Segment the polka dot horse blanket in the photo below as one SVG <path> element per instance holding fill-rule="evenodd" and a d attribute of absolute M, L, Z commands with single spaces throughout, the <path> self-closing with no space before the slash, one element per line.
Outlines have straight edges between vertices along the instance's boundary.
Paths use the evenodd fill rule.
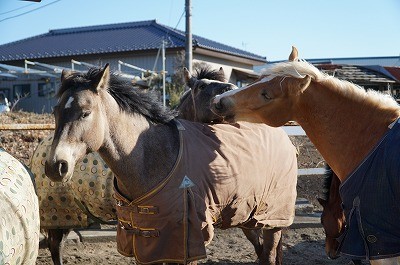
<path fill-rule="evenodd" d="M 39 223 L 39 216 L 38 199 L 35 190 L 33 178 L 22 163 L 0 148 L 0 264 L 31 265 L 35 264 L 38 253 L 40 228 Z"/>
<path fill-rule="evenodd" d="M 79 161 L 75 167 L 73 176 L 69 182 L 65 183 L 51 181 L 45 174 L 44 169 L 44 164 L 50 151 L 53 136 L 49 136 L 40 143 L 31 158 L 30 167 L 35 178 L 39 200 L 39 204 L 41 224 L 41 228 L 48 229 L 88 227 L 92 221 L 105 222 L 112 220 L 116 220 L 115 199 L 113 197 L 113 182 L 114 175 L 102 159 L 97 153 L 91 153 L 85 156 L 83 160 Z"/>
<path fill-rule="evenodd" d="M 296 150 L 285 132 L 279 128 L 272 128 L 265 125 L 246 123 L 231 125 L 223 124 L 209 125 L 179 120 L 177 126 L 180 133 L 180 148 L 178 158 L 173 169 L 160 184 L 147 194 L 130 202 L 120 194 L 116 183 L 116 191 L 118 223 L 117 230 L 117 244 L 119 252 L 126 256 L 134 256 L 138 262 L 143 264 L 167 262 L 182 263 L 203 258 L 206 256 L 205 247 L 213 238 L 214 226 L 222 229 L 237 227 L 252 229 L 264 227 L 287 227 L 293 223 L 297 177 L 297 163 Z"/>
<path fill-rule="evenodd" d="M 377 145 L 352 174 L 341 184 L 340 193 L 343 203 L 343 208 L 346 216 L 347 224 L 346 230 L 341 241 L 341 252 L 353 258 L 366 259 L 382 259 L 396 256 L 400 256 L 400 165 L 399 157 L 400 153 L 400 128 L 399 119 L 389 126 L 389 130 Z"/>

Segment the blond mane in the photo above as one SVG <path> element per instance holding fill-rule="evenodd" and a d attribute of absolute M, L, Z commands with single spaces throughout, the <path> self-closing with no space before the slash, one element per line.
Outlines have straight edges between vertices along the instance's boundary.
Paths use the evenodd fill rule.
<path fill-rule="evenodd" d="M 383 105 L 387 107 L 392 107 L 399 108 L 399 106 L 392 96 L 375 90 L 370 89 L 366 91 L 365 89 L 355 84 L 345 80 L 341 80 L 335 77 L 322 72 L 313 65 L 303 60 L 298 60 L 296 61 L 291 61 L 272 64 L 264 69 L 262 71 L 262 75 L 266 75 L 271 79 L 275 77 L 286 77 L 303 78 L 307 75 L 310 76 L 313 81 L 321 83 L 337 88 L 338 92 L 346 96 L 359 97 L 361 101 L 365 101 L 370 104 Z"/>

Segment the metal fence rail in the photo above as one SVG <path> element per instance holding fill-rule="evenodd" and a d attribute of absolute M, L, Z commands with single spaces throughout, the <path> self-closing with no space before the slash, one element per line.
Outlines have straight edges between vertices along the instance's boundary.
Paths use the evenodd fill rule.
<path fill-rule="evenodd" d="M 55 128 L 55 124 L 0 124 L 0 130 L 54 130 Z"/>

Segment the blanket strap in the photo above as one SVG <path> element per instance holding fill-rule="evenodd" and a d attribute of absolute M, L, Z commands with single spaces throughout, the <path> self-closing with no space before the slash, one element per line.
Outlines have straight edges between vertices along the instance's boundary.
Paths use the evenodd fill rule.
<path fill-rule="evenodd" d="M 148 229 L 144 229 L 132 226 L 131 222 L 118 219 L 119 224 L 122 230 L 123 229 L 128 234 L 133 234 L 138 236 L 147 237 L 159 237 L 160 233 L 157 229 L 150 228 Z"/>

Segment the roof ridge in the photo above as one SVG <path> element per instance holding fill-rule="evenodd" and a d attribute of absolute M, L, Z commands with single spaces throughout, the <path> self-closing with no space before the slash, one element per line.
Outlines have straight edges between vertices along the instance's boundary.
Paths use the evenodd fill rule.
<path fill-rule="evenodd" d="M 239 48 L 226 44 L 220 42 L 204 37 L 194 34 L 193 33 L 193 37 L 197 38 L 198 39 L 202 39 L 206 40 L 210 42 L 216 43 L 223 46 L 231 48 L 236 50 L 238 52 L 233 52 L 238 55 L 240 54 L 240 53 L 249 55 L 259 59 L 262 58 L 264 58 L 266 61 L 266 57 L 265 56 L 261 56 L 256 54 Z M 197 41 L 198 43 L 200 42 L 198 41 Z M 201 42 L 200 43 L 201 45 Z"/>
<path fill-rule="evenodd" d="M 56 29 L 51 30 L 46 34 L 53 35 L 66 34 L 82 32 L 97 31 L 108 30 L 125 28 L 129 28 L 145 26 L 151 25 L 153 23 L 157 21 L 155 20 L 143 20 L 145 21 L 128 22 L 124 22 L 108 24 L 96 25 L 79 27 L 75 27 Z"/>
<path fill-rule="evenodd" d="M 171 27 L 160 23 L 159 24 L 157 20 L 154 20 L 153 23 L 157 28 L 165 32 L 166 32 L 167 36 L 170 33 L 172 33 L 174 36 L 175 37 L 181 40 L 181 41 L 185 41 L 185 35 L 182 31 Z"/>

